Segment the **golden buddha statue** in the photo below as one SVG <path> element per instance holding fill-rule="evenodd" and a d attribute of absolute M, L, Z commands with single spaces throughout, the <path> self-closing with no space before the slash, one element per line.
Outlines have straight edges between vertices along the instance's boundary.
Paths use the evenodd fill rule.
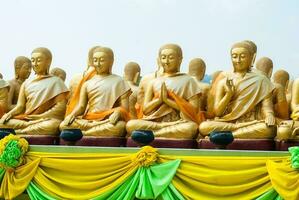
<path fill-rule="evenodd" d="M 124 136 L 125 130 L 125 120 L 127 120 L 128 114 L 128 96 L 130 93 L 130 86 L 120 77 L 111 73 L 114 60 L 114 55 L 112 49 L 105 47 L 99 47 L 93 50 L 93 66 L 96 70 L 96 74 L 92 79 L 88 80 L 83 84 L 81 89 L 79 103 L 72 112 L 68 114 L 60 126 L 60 129 L 81 129 L 84 136 L 113 137 L 120 137 Z"/>
<path fill-rule="evenodd" d="M 66 97 L 68 93 L 68 90 L 60 78 L 49 75 L 49 70 L 52 59 L 52 53 L 46 48 L 41 47 L 33 50 L 31 57 L 32 66 L 36 76 L 33 80 L 28 80 L 23 83 L 20 90 L 18 101 L 16 107 L 2 117 L 0 121 L 0 127 L 5 128 L 13 128 L 17 134 L 26 135 L 56 135 L 59 131 L 58 127 L 63 118 L 66 104 Z"/>
<path fill-rule="evenodd" d="M 289 115 L 290 115 L 289 111 L 290 109 L 289 108 L 290 104 L 288 103 L 287 96 L 287 88 L 289 80 L 289 73 L 286 71 L 281 69 L 276 71 L 273 76 L 273 81 L 275 88 L 273 93 L 273 97 L 275 101 L 273 102 L 274 106 L 274 112 L 280 115 L 278 117 L 281 119 L 289 119 Z"/>
<path fill-rule="evenodd" d="M 128 84 L 130 87 L 132 92 L 129 97 L 129 112 L 131 116 L 131 118 L 137 118 L 137 115 L 135 106 L 137 102 L 138 90 L 138 83 L 137 83 L 140 77 L 140 66 L 138 65 L 139 64 L 134 62 L 130 62 L 125 65 L 124 74 L 124 79 Z"/>
<path fill-rule="evenodd" d="M 56 67 L 54 69 L 53 67 L 50 71 L 50 75 L 56 76 L 62 79 L 64 83 L 66 79 L 66 73 L 63 69 Z"/>
<path fill-rule="evenodd" d="M 279 140 L 288 140 L 290 139 L 295 140 L 299 140 L 299 79 L 296 79 L 293 84 L 292 91 L 291 110 L 291 119 L 293 120 L 287 120 L 280 122 L 280 123 L 277 130 L 277 137 L 275 137 Z"/>
<path fill-rule="evenodd" d="M 287 100 L 289 107 L 289 108 L 291 108 L 291 104 L 292 94 L 292 89 L 294 81 L 292 78 L 290 81 L 289 79 L 289 81 L 286 88 L 286 94 Z M 292 109 L 290 109 L 288 109 L 290 110 Z"/>
<path fill-rule="evenodd" d="M 172 44 L 168 44 L 161 47 L 159 51 L 159 62 L 163 68 L 163 74 L 149 82 L 146 88 L 143 107 L 143 115 L 142 119 L 132 120 L 128 121 L 126 128 L 129 137 L 134 130 L 149 130 L 153 131 L 156 138 L 183 139 L 192 139 L 196 137 L 197 133 L 197 125 L 200 121 L 197 111 L 199 102 L 198 95 L 201 91 L 194 79 L 188 75 L 179 72 L 182 59 L 182 50 L 178 45 Z"/>
<path fill-rule="evenodd" d="M 15 78 L 9 81 L 10 88 L 8 98 L 8 106 L 9 110 L 11 110 L 15 107 L 17 103 L 21 85 L 22 85 L 25 80 L 30 76 L 32 66 L 31 61 L 29 58 L 22 56 L 20 56 L 16 58 L 14 62 Z"/>
<path fill-rule="evenodd" d="M 210 89 L 210 85 L 207 83 L 202 82 L 203 78 L 204 78 L 206 69 L 206 65 L 204 61 L 200 58 L 195 58 L 190 61 L 189 66 L 188 74 L 193 78 L 195 79 L 198 84 L 198 85 L 202 92 L 200 95 L 200 101 L 201 105 L 199 105 L 199 109 L 202 110 L 207 110 L 206 105 L 207 107 L 207 99 L 208 93 Z"/>
<path fill-rule="evenodd" d="M 88 53 L 88 58 L 87 69 L 83 72 L 85 73 L 81 73 L 74 76 L 72 78 L 70 81 L 70 87 L 69 85 L 70 91 L 69 99 L 66 110 L 66 115 L 70 114 L 74 109 L 75 107 L 79 102 L 78 102 L 80 95 L 80 93 L 82 86 L 86 81 L 91 79 L 96 74 L 95 70 L 93 66 L 93 53 L 95 49 L 101 47 L 99 46 L 95 46 L 91 48 Z"/>
<path fill-rule="evenodd" d="M 252 61 L 254 57 L 254 50 L 251 45 L 245 42 L 241 42 L 233 45 L 231 49 L 231 59 L 234 67 L 234 71 L 229 73 L 221 73 L 225 77 L 219 80 L 216 86 L 214 108 L 214 112 L 216 116 L 213 120 L 202 122 L 199 127 L 200 134 L 203 136 L 207 136 L 214 131 L 232 131 L 234 138 L 253 139 L 273 138 L 274 136 L 273 126 L 275 125 L 275 119 L 273 111 L 272 94 L 273 86 L 268 78 L 260 74 L 251 71 Z"/>
<path fill-rule="evenodd" d="M 4 80 L 1 77 L 0 82 L 0 117 L 2 117 L 6 112 L 8 108 L 8 93 L 10 88 L 9 83 Z"/>

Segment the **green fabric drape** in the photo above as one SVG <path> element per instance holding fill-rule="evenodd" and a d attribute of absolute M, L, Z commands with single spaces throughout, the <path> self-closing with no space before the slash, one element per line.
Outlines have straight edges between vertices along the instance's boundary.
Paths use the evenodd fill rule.
<path fill-rule="evenodd" d="M 259 197 L 254 200 L 283 200 L 283 198 L 274 190 L 276 189 L 272 189 L 268 191 Z"/>

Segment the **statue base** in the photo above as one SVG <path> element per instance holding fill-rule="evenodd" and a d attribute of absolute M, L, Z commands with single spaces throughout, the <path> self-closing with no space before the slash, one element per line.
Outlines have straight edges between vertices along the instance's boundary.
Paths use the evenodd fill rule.
<path fill-rule="evenodd" d="M 155 138 L 149 145 L 156 148 L 182 148 L 191 149 L 195 149 L 197 145 L 196 142 L 196 140 L 190 139 L 163 139 Z M 126 146 L 129 147 L 140 147 L 138 146 L 140 145 L 130 138 L 127 138 L 127 141 Z"/>
<path fill-rule="evenodd" d="M 227 145 L 226 149 L 231 150 L 261 150 L 270 151 L 275 150 L 275 144 L 273 140 L 271 139 L 234 139 L 234 140 L 231 144 Z M 199 139 L 198 142 L 198 149 L 215 149 L 217 148 L 216 145 L 209 141 L 211 140 L 208 139 Z"/>
<path fill-rule="evenodd" d="M 76 141 L 73 145 L 78 146 L 91 146 L 110 147 L 124 147 L 126 143 L 126 139 L 121 137 L 110 137 L 112 138 L 105 137 L 87 136 L 83 136 L 80 140 Z M 60 141 L 59 144 L 62 145 L 68 145 L 68 143 L 62 139 L 60 137 Z"/>
<path fill-rule="evenodd" d="M 283 141 L 275 140 L 275 146 L 277 151 L 288 151 L 288 148 L 291 147 L 295 146 L 299 146 L 299 140 L 291 140 Z"/>
<path fill-rule="evenodd" d="M 18 135 L 21 137 L 27 140 L 30 145 L 54 145 L 58 144 L 59 138 L 58 136 L 44 135 Z"/>

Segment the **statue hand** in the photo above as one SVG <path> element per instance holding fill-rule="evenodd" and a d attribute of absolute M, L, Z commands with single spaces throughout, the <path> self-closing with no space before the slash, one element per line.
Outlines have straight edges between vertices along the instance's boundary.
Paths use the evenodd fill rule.
<path fill-rule="evenodd" d="M 168 101 L 167 100 L 167 88 L 165 82 L 163 82 L 161 86 L 161 96 L 162 102 Z"/>
<path fill-rule="evenodd" d="M 72 115 L 67 115 L 69 116 L 65 117 L 64 122 L 65 125 L 69 125 L 72 124 L 75 119 L 76 118 Z"/>
<path fill-rule="evenodd" d="M 265 122 L 267 126 L 274 126 L 275 124 L 275 117 L 272 115 L 268 115 L 267 117 L 266 115 Z"/>
<path fill-rule="evenodd" d="M 110 123 L 112 123 L 114 125 L 117 123 L 121 115 L 120 111 L 117 110 L 115 111 L 110 115 L 109 119 Z"/>
<path fill-rule="evenodd" d="M 0 124 L 4 124 L 12 118 L 11 114 L 7 113 L 5 114 L 4 114 L 0 120 Z"/>
<path fill-rule="evenodd" d="M 224 87 L 226 93 L 227 93 L 231 95 L 234 93 L 235 89 L 234 85 L 233 84 L 232 80 L 227 78 L 226 81 L 226 83 Z"/>

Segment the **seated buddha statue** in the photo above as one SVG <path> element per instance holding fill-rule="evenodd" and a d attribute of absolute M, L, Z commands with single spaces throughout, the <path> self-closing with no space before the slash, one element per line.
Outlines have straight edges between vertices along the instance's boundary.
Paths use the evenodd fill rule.
<path fill-rule="evenodd" d="M 66 73 L 63 69 L 56 67 L 54 69 L 53 67 L 50 71 L 50 75 L 56 76 L 60 78 L 61 78 L 61 79 L 64 83 L 66 79 Z"/>
<path fill-rule="evenodd" d="M 148 130 L 153 131 L 155 137 L 162 139 L 192 139 L 196 137 L 198 131 L 197 127 L 200 119 L 197 114 L 198 106 L 199 102 L 198 95 L 201 91 L 196 82 L 193 78 L 186 74 L 180 73 L 180 67 L 182 60 L 182 50 L 177 44 L 167 44 L 160 48 L 158 56 L 159 62 L 163 68 L 163 74 L 149 82 L 146 88 L 143 106 L 143 115 L 141 119 L 131 120 L 126 125 L 128 136 L 130 136 L 133 130 Z"/>
<path fill-rule="evenodd" d="M 231 131 L 235 138 L 250 139 L 262 139 L 273 138 L 274 136 L 273 126 L 275 125 L 275 119 L 273 111 L 272 94 L 273 86 L 268 78 L 263 75 L 251 71 L 252 62 L 255 52 L 251 45 L 245 42 L 240 42 L 233 45 L 231 49 L 231 58 L 234 69 L 233 72 L 221 73 L 225 77 L 218 81 L 216 86 L 214 108 L 215 118 L 201 123 L 199 127 L 199 131 L 202 136 L 207 136 L 214 131 Z"/>
<path fill-rule="evenodd" d="M 111 73 L 114 59 L 113 51 L 109 48 L 105 47 L 99 47 L 93 50 L 93 66 L 96 71 L 96 75 L 91 79 L 84 82 L 81 89 L 78 104 L 71 113 L 66 116 L 64 120 L 60 125 L 60 129 L 80 129 L 84 136 L 111 137 L 122 137 L 125 133 L 125 120 L 128 120 L 128 96 L 130 93 L 130 87 L 121 77 Z"/>
<path fill-rule="evenodd" d="M 125 65 L 124 74 L 124 79 L 128 84 L 130 87 L 132 92 L 129 97 L 129 112 L 131 116 L 131 118 L 137 118 L 137 115 L 135 106 L 137 102 L 138 90 L 138 81 L 140 77 L 140 66 L 135 62 L 130 62 Z"/>
<path fill-rule="evenodd" d="M 10 88 L 9 83 L 4 80 L 1 77 L 0 82 L 0 117 L 1 117 L 7 112 L 8 108 L 8 93 Z"/>
<path fill-rule="evenodd" d="M 31 57 L 32 66 L 36 75 L 33 80 L 26 80 L 21 86 L 17 105 L 10 111 L 4 115 L 2 117 L 0 121 L 0 127 L 5 128 L 13 128 L 17 134 L 26 135 L 56 135 L 59 131 L 59 125 L 64 117 L 66 102 L 66 97 L 68 94 L 68 90 L 61 79 L 57 77 L 48 74 L 52 59 L 52 53 L 46 48 L 41 47 L 33 50 Z"/>
<path fill-rule="evenodd" d="M 280 140 L 288 140 L 290 139 L 295 140 L 299 140 L 299 79 L 296 79 L 293 84 L 292 91 L 291 110 L 291 120 L 285 120 L 281 122 L 280 123 L 277 129 L 277 139 Z"/>
<path fill-rule="evenodd" d="M 206 83 L 203 82 L 203 77 L 204 79 L 206 69 L 206 65 L 204 61 L 200 58 L 195 58 L 190 61 L 189 66 L 188 74 L 193 78 L 195 79 L 198 84 L 198 86 L 201 90 L 202 92 L 200 95 L 200 102 L 202 102 L 202 105 L 199 105 L 199 109 L 202 110 L 208 110 L 206 109 L 207 103 L 207 99 L 208 93 L 210 89 L 210 84 Z"/>
<path fill-rule="evenodd" d="M 31 61 L 29 58 L 22 56 L 20 56 L 15 59 L 14 64 L 15 78 L 9 81 L 10 88 L 8 98 L 8 102 L 9 110 L 13 109 L 16 106 L 20 90 L 20 88 L 23 83 L 30 75 L 32 66 Z"/>

